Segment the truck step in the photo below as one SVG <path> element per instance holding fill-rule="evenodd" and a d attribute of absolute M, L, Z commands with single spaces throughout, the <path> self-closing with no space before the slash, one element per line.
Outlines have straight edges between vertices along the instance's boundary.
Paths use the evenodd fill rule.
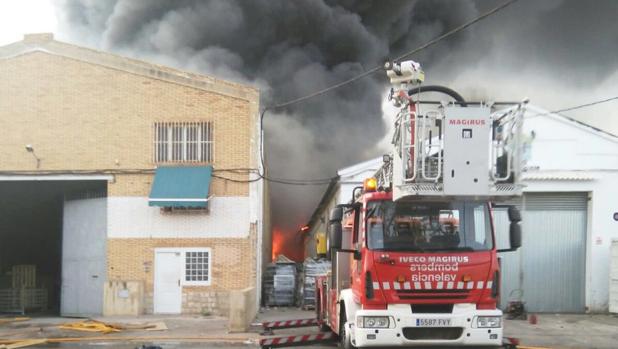
<path fill-rule="evenodd" d="M 332 332 L 327 332 L 315 334 L 294 336 L 274 337 L 261 339 L 259 343 L 261 348 L 293 347 L 294 346 L 306 346 L 312 344 L 331 342 L 336 340 L 337 336 Z"/>
<path fill-rule="evenodd" d="M 294 320 L 288 320 L 280 321 L 264 322 L 260 325 L 266 330 L 283 329 L 289 328 L 306 327 L 315 326 L 319 325 L 317 319 L 298 319 Z"/>

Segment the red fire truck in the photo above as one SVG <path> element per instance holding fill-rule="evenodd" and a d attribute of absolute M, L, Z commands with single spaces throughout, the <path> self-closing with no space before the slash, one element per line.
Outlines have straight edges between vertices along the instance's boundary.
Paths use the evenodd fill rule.
<path fill-rule="evenodd" d="M 497 253 L 516 250 L 521 244 L 520 214 L 514 207 L 507 208 L 510 222 L 510 247 L 498 250 L 492 212 L 502 200 L 521 195 L 520 175 L 522 164 L 520 138 L 525 103 L 499 103 L 467 102 L 452 90 L 442 87 L 421 85 L 424 75 L 417 63 L 410 61 L 385 66 L 393 86 L 390 99 L 399 107 L 392 153 L 384 156 L 384 164 L 375 177 L 367 179 L 362 187 L 356 189 L 349 204 L 336 206 L 330 213 L 328 247 L 332 263 L 331 272 L 317 281 L 316 306 L 318 322 L 338 335 L 343 347 L 402 346 L 501 346 L 503 339 L 502 312 L 498 309 L 501 272 Z M 449 94 L 455 102 L 421 101 L 419 92 L 437 92 Z"/>

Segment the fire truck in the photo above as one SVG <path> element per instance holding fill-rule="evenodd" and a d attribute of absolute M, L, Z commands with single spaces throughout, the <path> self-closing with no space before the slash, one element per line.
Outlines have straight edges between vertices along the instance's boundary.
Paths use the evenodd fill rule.
<path fill-rule="evenodd" d="M 336 206 L 330 213 L 328 249 L 332 264 L 332 270 L 316 282 L 316 308 L 318 324 L 336 334 L 343 348 L 385 346 L 443 346 L 500 347 L 503 343 L 502 311 L 497 308 L 500 296 L 500 266 L 498 253 L 517 250 L 521 245 L 520 213 L 515 207 L 500 207 L 502 201 L 523 194 L 520 179 L 522 164 L 521 132 L 526 101 L 513 103 L 468 102 L 448 87 L 423 85 L 424 73 L 417 62 L 385 63 L 387 74 L 393 86 L 389 98 L 399 110 L 395 120 L 392 152 L 384 157 L 384 164 L 375 177 L 365 180 L 364 185 L 355 189 L 349 204 Z M 510 222 L 509 237 L 510 246 L 498 250 L 492 212 L 497 209 L 507 210 Z M 446 101 L 421 100 L 421 94 L 427 92 L 449 96 Z"/>

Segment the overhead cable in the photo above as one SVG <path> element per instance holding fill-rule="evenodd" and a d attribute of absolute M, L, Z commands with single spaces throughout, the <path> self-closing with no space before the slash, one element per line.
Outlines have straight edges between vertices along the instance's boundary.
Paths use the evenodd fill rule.
<path fill-rule="evenodd" d="M 324 94 L 352 83 L 366 77 L 383 69 L 383 61 L 382 63 L 353 77 L 309 94 L 286 101 L 265 107 L 260 114 L 260 130 L 261 136 L 263 132 L 263 120 L 265 115 L 268 110 L 280 109 Z M 402 54 L 396 58 L 397 61 L 406 58 L 419 52 L 461 31 L 486 18 L 500 11 L 519 0 L 508 0 L 502 4 L 459 26 L 427 42 L 411 51 Z M 286 184 L 293 184 L 288 182 L 295 182 L 294 185 L 315 184 L 315 180 L 310 179 L 304 180 L 296 180 L 278 179 L 277 183 Z M 266 169 L 263 151 L 263 138 L 260 144 L 260 158 L 263 172 Z M 261 177 L 267 180 L 271 180 L 265 177 Z M 327 184 L 327 182 L 319 184 Z"/>
<path fill-rule="evenodd" d="M 397 57 L 395 60 L 399 61 L 417 53 L 457 33 L 490 16 L 500 11 L 518 1 L 519 0 L 508 0 L 502 4 L 484 13 L 470 21 L 463 24 L 435 38 L 416 48 Z M 383 69 L 383 61 L 382 63 L 360 74 L 348 79 L 309 94 L 267 107 L 266 109 L 277 109 L 289 106 L 326 93 L 344 86 L 361 79 Z"/>

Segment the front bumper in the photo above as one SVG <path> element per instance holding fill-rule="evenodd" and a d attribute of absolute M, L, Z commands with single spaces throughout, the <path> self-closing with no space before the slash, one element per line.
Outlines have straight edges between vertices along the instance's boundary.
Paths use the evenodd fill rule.
<path fill-rule="evenodd" d="M 353 344 L 358 347 L 393 346 L 475 346 L 498 346 L 502 345 L 503 328 L 477 328 L 474 320 L 476 316 L 502 316 L 502 312 L 498 309 L 492 310 L 477 310 L 475 304 L 455 304 L 452 313 L 412 313 L 410 305 L 399 304 L 390 306 L 385 310 L 357 310 L 354 321 L 346 324 L 349 331 Z M 394 323 L 388 328 L 373 329 L 356 327 L 358 316 L 390 316 Z M 417 319 L 450 319 L 450 324 L 448 328 L 442 327 L 428 328 L 417 326 Z M 414 339 L 420 337 L 425 339 Z"/>

